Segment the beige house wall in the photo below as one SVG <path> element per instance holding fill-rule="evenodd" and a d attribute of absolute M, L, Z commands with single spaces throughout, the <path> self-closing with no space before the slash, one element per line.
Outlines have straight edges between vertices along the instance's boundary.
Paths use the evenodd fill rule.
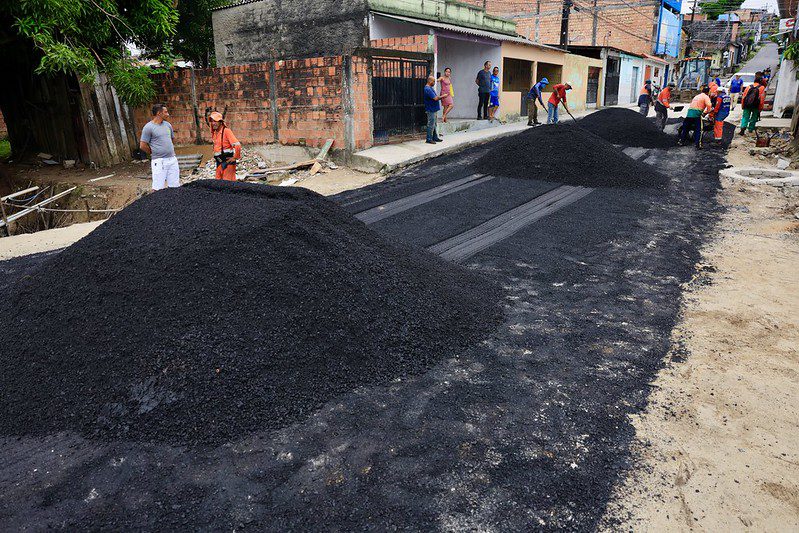
<path fill-rule="evenodd" d="M 502 59 L 511 58 L 529 61 L 533 62 L 531 80 L 538 81 L 538 66 L 540 62 L 563 66 L 568 54 L 562 51 L 538 46 L 511 42 L 503 42 L 501 49 Z M 499 114 L 501 118 L 518 116 L 520 114 L 522 91 L 506 91 L 501 88 L 500 95 L 500 107 Z M 545 93 L 542 97 L 545 101 L 549 97 L 549 93 Z"/>
<path fill-rule="evenodd" d="M 586 102 L 587 86 L 589 67 L 597 67 L 602 68 L 602 60 L 582 56 L 573 54 L 567 54 L 564 66 L 563 82 L 569 82 L 572 86 L 572 90 L 567 92 L 567 100 L 570 111 L 580 111 L 586 109 Z M 601 102 L 601 97 L 604 93 L 604 72 L 601 71 L 599 77 L 598 101 Z"/>

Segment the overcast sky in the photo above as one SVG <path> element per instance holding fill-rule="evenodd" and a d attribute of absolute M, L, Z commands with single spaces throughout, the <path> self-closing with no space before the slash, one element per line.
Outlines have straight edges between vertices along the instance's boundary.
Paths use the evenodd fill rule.
<path fill-rule="evenodd" d="M 742 8 L 753 8 L 760 9 L 765 8 L 776 14 L 779 12 L 778 7 L 777 0 L 747 0 L 742 4 Z M 682 0 L 682 13 L 690 13 L 693 5 L 693 0 Z M 702 0 L 697 0 L 700 4 Z"/>

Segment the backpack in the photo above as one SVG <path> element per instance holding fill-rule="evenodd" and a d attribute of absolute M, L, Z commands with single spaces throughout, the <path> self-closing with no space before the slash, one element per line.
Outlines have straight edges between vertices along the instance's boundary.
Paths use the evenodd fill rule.
<path fill-rule="evenodd" d="M 760 95 L 759 86 L 754 85 L 750 85 L 750 86 L 742 103 L 744 109 L 758 109 L 760 105 Z"/>

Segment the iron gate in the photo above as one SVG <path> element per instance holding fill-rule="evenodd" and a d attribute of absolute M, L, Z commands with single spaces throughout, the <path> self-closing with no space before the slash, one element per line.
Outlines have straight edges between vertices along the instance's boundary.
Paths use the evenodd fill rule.
<path fill-rule="evenodd" d="M 618 95 L 620 80 L 620 59 L 616 57 L 608 57 L 606 65 L 607 65 L 605 81 L 604 99 L 603 106 L 609 106 L 618 104 Z"/>
<path fill-rule="evenodd" d="M 390 136 L 414 134 L 419 133 L 426 125 L 423 97 L 424 89 L 430 66 L 428 61 L 393 58 L 374 58 L 372 65 L 372 81 L 374 136 L 375 145 L 387 141 Z"/>
<path fill-rule="evenodd" d="M 589 67 L 587 83 L 586 104 L 597 104 L 599 84 L 600 67 Z"/>

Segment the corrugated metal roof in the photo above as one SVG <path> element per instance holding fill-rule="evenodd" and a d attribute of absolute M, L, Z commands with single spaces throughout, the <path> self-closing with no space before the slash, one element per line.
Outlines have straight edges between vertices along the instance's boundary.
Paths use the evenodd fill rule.
<path fill-rule="evenodd" d="M 479 29 L 423 19 L 420 19 L 375 11 L 373 13 L 379 16 L 444 30 L 487 38 L 502 41 L 513 42 L 561 52 L 565 52 L 562 49 L 537 43 L 520 36 L 513 36 Z"/>

